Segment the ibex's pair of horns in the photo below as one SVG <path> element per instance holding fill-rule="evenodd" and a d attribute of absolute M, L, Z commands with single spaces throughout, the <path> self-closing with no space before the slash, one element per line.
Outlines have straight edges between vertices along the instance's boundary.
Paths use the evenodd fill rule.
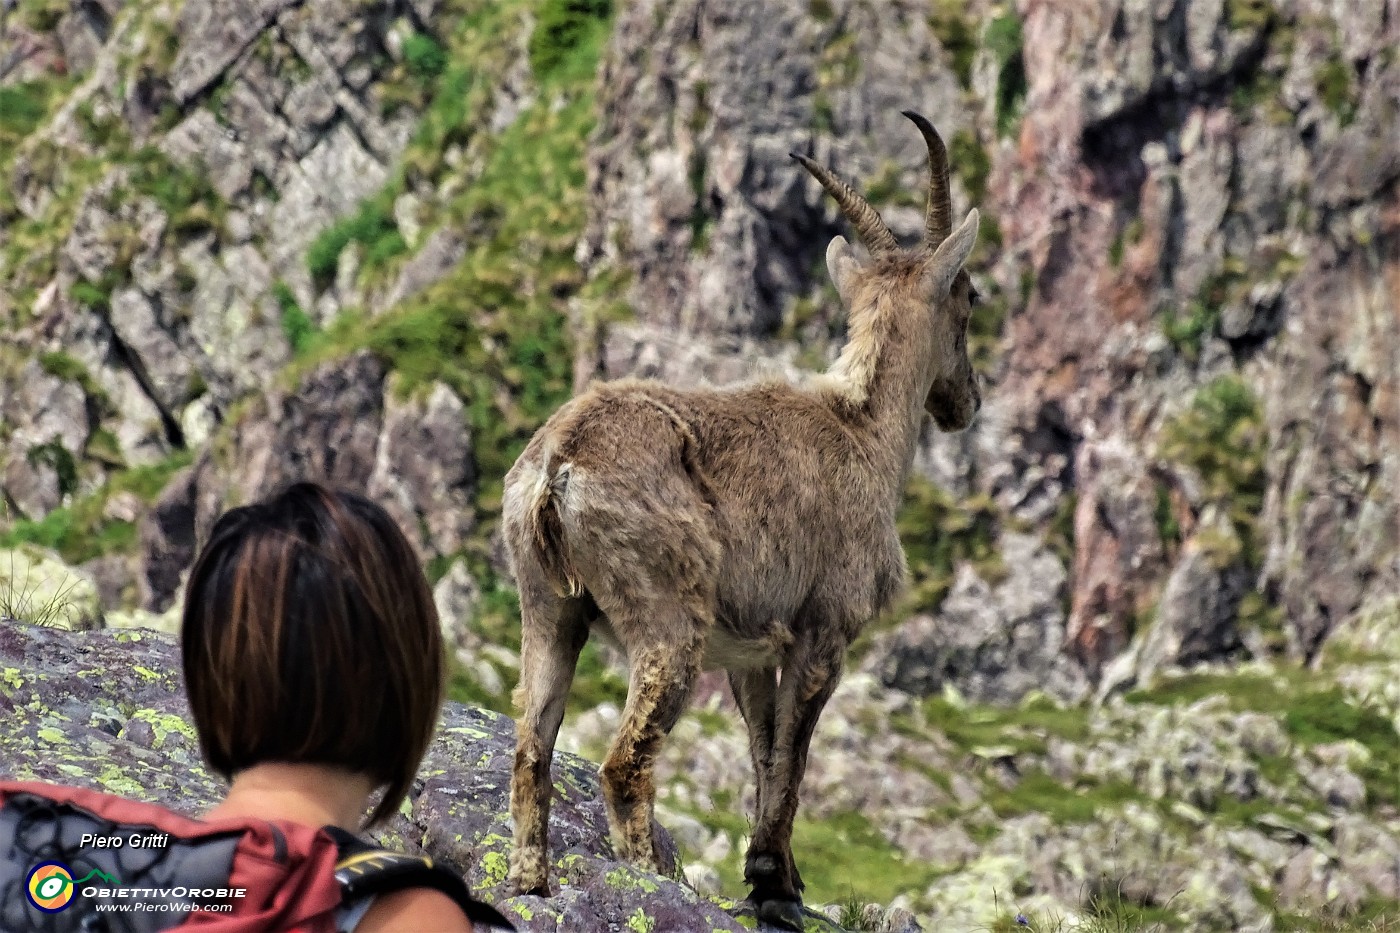
<path fill-rule="evenodd" d="M 899 246 L 892 232 L 865 198 L 829 170 L 801 154 L 791 153 L 792 157 L 798 160 L 822 185 L 833 197 L 871 253 L 878 254 L 897 251 Z M 930 174 L 925 233 L 921 246 L 934 250 L 951 232 L 951 199 L 947 151 L 943 141 L 934 127 L 925 117 L 911 110 L 902 113 L 917 125 L 928 147 Z"/>

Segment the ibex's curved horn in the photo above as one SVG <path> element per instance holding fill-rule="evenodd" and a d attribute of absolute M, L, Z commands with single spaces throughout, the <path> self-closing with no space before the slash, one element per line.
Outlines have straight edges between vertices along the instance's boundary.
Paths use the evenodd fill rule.
<path fill-rule="evenodd" d="M 946 147 L 941 137 L 933 126 L 925 117 L 910 109 L 902 113 L 917 125 L 928 147 L 930 175 L 924 243 L 929 249 L 935 249 L 952 233 L 951 218 L 952 214 L 948 157 Z"/>
<path fill-rule="evenodd" d="M 878 214 L 861 195 L 839 178 L 816 162 L 798 153 L 791 153 L 792 157 L 801 163 L 822 185 L 835 200 L 860 237 L 872 254 L 893 252 L 899 249 L 897 240 Z"/>

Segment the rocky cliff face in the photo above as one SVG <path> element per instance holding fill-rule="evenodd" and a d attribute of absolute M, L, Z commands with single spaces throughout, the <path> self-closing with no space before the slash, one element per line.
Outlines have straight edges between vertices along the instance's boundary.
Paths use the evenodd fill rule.
<path fill-rule="evenodd" d="M 996 552 L 1015 550 L 1019 586 L 1059 604 L 1047 619 L 987 594 L 996 585 L 963 567 L 950 593 L 969 593 L 995 617 L 979 625 L 951 599 L 901 638 L 886 667 L 891 682 L 927 691 L 946 683 L 1019 694 L 1037 677 L 1072 696 L 1084 680 L 1060 670 L 1070 658 L 1093 680 L 1113 661 L 1115 682 L 1167 664 L 1238 652 L 1310 655 L 1339 622 L 1393 590 L 1397 581 L 1396 440 L 1400 362 L 1399 148 L 1400 78 L 1394 58 L 1400 18 L 1389 3 L 1100 2 L 1083 4 L 796 3 L 630 4 L 620 18 L 604 68 L 602 134 L 590 154 L 592 220 L 579 253 L 594 275 L 624 279 L 636 319 L 602 328 L 582 357 L 584 375 L 644 372 L 682 381 L 726 379 L 782 360 L 831 358 L 837 308 L 819 265 L 833 210 L 786 162 L 788 150 L 809 151 L 864 185 L 900 233 L 918 229 L 919 143 L 897 111 L 922 106 L 950 138 L 961 204 L 977 203 L 989 220 L 979 255 L 988 406 L 966 435 L 928 438 L 920 470 L 953 497 L 989 499 Z M 1017 652 L 1022 630 L 1050 651 Z"/>
<path fill-rule="evenodd" d="M 959 204 L 979 204 L 988 220 L 976 272 L 989 301 L 974 334 L 990 404 L 968 433 L 927 437 L 917 465 L 939 496 L 908 508 L 910 542 L 948 537 L 953 555 L 913 570 L 931 583 L 908 608 L 921 618 L 887 647 L 889 682 L 926 692 L 946 683 L 1013 699 L 1037 681 L 1068 697 L 1169 664 L 1237 653 L 1311 657 L 1331 629 L 1397 585 L 1397 267 L 1397 14 L 1388 3 L 1107 2 L 1085 5 L 819 2 L 624 4 L 608 28 L 594 6 L 268 2 L 234 25 L 208 5 L 112 4 L 77 14 L 22 4 L 5 23 L 16 43 L 4 93 L 33 110 L 6 119 L 4 493 L 11 515 L 42 526 L 123 598 L 165 608 L 203 519 L 274 480 L 310 471 L 366 486 L 389 500 L 441 567 L 470 551 L 475 572 L 492 574 L 491 491 L 511 451 L 575 381 L 640 373 L 684 383 L 820 365 L 839 348 L 841 313 L 819 263 L 837 216 L 786 155 L 806 150 L 863 186 L 901 234 L 919 228 L 920 144 L 897 111 L 924 108 L 952 142 Z M 91 501 L 132 469 L 171 477 L 158 512 L 114 519 Z M 961 552 L 955 513 L 979 509 L 988 557 L 1016 550 L 1019 580 Z M 596 121 L 590 140 L 512 191 L 502 177 Z M 1008 589 L 984 623 L 969 623 L 956 598 Z M 86 527 L 59 534 L 55 513 L 87 499 Z M 199 484 L 174 471 L 195 458 Z"/>

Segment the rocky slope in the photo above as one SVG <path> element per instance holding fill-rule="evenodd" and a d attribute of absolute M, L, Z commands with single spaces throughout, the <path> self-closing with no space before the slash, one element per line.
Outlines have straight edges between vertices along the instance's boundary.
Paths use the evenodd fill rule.
<path fill-rule="evenodd" d="M 509 829 L 508 802 L 514 727 L 501 715 L 449 703 L 411 796 L 394 819 L 373 834 L 380 842 L 404 851 L 424 852 L 459 871 L 477 896 L 496 904 L 523 931 L 587 933 L 625 928 L 634 931 L 739 931 L 758 928 L 751 911 L 733 901 L 705 899 L 670 878 L 642 873 L 613 860 L 594 765 L 564 754 L 554 764 L 558 794 L 551 818 L 551 848 L 559 875 L 558 894 L 551 898 L 504 896 Z M 10 725 L 0 743 L 0 773 L 9 778 L 71 783 L 157 802 L 195 816 L 221 798 L 222 782 L 204 770 L 179 675 L 179 651 L 173 639 L 153 632 L 81 633 L 5 621 L 0 624 L 0 707 Z M 911 930 L 907 912 L 893 911 L 886 929 Z M 657 834 L 670 860 L 676 860 L 674 844 L 664 829 Z M 808 929 L 831 930 L 823 915 L 813 914 Z"/>
<path fill-rule="evenodd" d="M 0 545 L 82 583 L 81 624 L 169 624 L 186 566 L 214 514 L 289 477 L 311 473 L 370 490 L 415 534 L 460 654 L 456 695 L 501 709 L 515 670 L 514 606 L 495 533 L 501 477 L 530 431 L 587 379 L 641 373 L 685 384 L 820 367 L 837 352 L 844 325 L 820 255 L 844 224 L 786 153 L 807 151 L 863 187 L 901 235 L 920 229 L 923 150 L 899 110 L 925 111 L 951 142 L 955 202 L 984 212 L 974 276 L 987 301 L 971 337 L 987 403 L 970 431 L 924 438 L 901 520 L 914 584 L 906 604 L 857 645 L 853 679 L 820 737 L 837 775 L 888 741 L 889 715 L 967 716 L 950 695 L 1012 732 L 1047 699 L 1072 705 L 1075 734 L 1162 735 L 1140 753 L 1162 763 L 1174 724 L 1148 722 L 1158 679 L 1178 667 L 1247 665 L 1315 697 L 1343 674 L 1345 702 L 1394 720 L 1393 689 L 1332 659 L 1337 633 L 1400 625 L 1400 457 L 1400 11 L 1392 0 L 768 0 L 505 0 L 261 0 L 235 22 L 213 0 L 16 0 L 0 19 Z M 1021 874 L 1011 888 L 1077 908 L 1089 838 L 1031 829 L 995 849 L 988 815 L 947 842 L 940 778 L 907 770 L 886 789 L 873 771 L 814 806 L 808 845 L 868 846 L 943 866 L 907 881 L 910 903 L 944 917 L 934 875 L 962 878 L 974 851 L 1039 866 L 1026 849 L 1078 863 Z M 723 771 L 709 795 L 674 784 L 675 817 L 719 816 L 681 841 L 696 874 L 732 872 L 741 775 Z M 1089 786 L 1138 780 L 1045 756 L 983 760 L 976 781 L 1049 774 L 1039 805 L 992 815 L 1020 821 Z M 1247 757 L 1259 750 L 1224 723 L 1249 712 L 1287 723 L 1290 700 L 1262 689 L 1221 709 L 1186 705 L 1179 728 Z M 1273 848 L 1228 908 L 1193 906 L 1194 924 L 1263 923 L 1286 879 Z M 596 739 L 621 688 L 615 660 L 589 650 L 575 695 L 579 748 Z M 962 749 L 935 717 L 892 750 L 960 776 Z M 1140 860 L 1149 836 L 1241 847 L 1161 811 L 1124 845 Z M 680 756 L 732 752 L 733 720 L 702 719 L 714 733 L 676 746 Z M 1341 912 L 1396 894 L 1377 881 L 1322 899 Z M 1265 756 L 1302 774 L 1343 761 L 1299 747 Z M 1372 792 L 1348 805 L 1393 833 L 1393 800 Z M 1133 805 L 1189 803 L 1170 782 Z M 1269 802 L 1309 810 L 1274 778 Z M 1006 886 L 986 865 L 964 891 Z M 1172 882 L 1131 897 L 1155 909 Z M 708 680 L 701 701 L 728 702 Z"/>

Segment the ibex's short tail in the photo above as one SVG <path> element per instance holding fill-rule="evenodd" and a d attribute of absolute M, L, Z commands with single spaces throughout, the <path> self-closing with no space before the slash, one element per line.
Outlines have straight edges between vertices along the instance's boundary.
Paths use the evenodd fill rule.
<path fill-rule="evenodd" d="M 583 584 L 570 559 L 561 518 L 559 496 L 567 486 L 571 465 L 567 463 L 554 468 L 547 456 L 525 497 L 524 524 L 530 544 L 545 575 L 555 592 L 561 596 L 581 596 L 584 592 Z"/>

